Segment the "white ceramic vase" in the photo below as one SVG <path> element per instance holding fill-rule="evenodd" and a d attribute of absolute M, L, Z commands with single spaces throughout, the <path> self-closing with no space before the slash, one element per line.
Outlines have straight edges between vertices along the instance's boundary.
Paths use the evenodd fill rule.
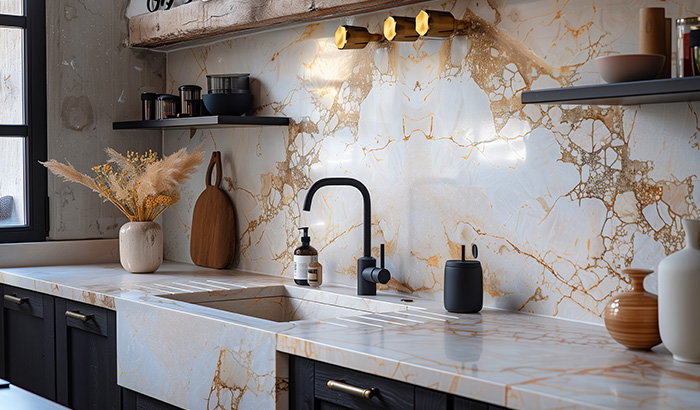
<path fill-rule="evenodd" d="M 700 219 L 683 219 L 683 224 L 686 235 L 686 245 L 684 249 L 663 259 L 659 265 L 658 291 L 659 305 L 659 328 L 662 340 L 667 349 L 672 353 L 675 360 L 700 364 Z"/>
<path fill-rule="evenodd" d="M 146 221 L 142 222 L 128 222 L 121 227 L 119 234 L 119 251 L 121 264 L 125 270 L 134 273 L 150 273 L 156 271 L 162 263 L 163 257 L 163 235 L 161 226 L 157 223 L 152 221 Z"/>

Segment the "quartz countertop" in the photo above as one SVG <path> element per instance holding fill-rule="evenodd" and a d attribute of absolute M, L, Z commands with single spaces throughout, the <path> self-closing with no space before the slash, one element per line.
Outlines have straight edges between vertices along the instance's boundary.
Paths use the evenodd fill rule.
<path fill-rule="evenodd" d="M 288 278 L 236 271 L 207 269 L 191 265 L 166 261 L 155 274 L 130 274 L 115 263 L 87 265 L 0 268 L 1 283 L 117 310 L 118 322 L 130 322 L 129 310 L 147 312 L 146 307 L 157 309 L 160 315 L 181 314 L 214 320 L 222 326 L 236 325 L 240 335 L 255 329 L 257 337 L 266 337 L 278 352 L 297 355 L 461 396 L 518 409 L 700 409 L 700 365 L 677 362 L 662 345 L 650 351 L 632 351 L 614 342 L 603 326 L 486 308 L 480 314 L 454 314 L 445 311 L 438 302 L 413 298 L 409 310 L 319 321 L 314 320 L 278 323 L 162 298 L 157 295 L 271 285 L 294 285 Z M 132 386 L 126 377 L 123 382 L 130 388 L 142 387 L 148 393 L 175 404 L 188 405 L 187 399 L 169 391 L 148 391 L 148 386 Z M 147 354 L 148 350 L 132 349 L 128 336 L 118 335 L 118 355 Z M 279 394 L 279 383 L 286 375 L 282 358 L 273 364 L 279 370 L 276 378 L 277 408 L 285 408 L 286 395 Z M 323 291 L 352 295 L 356 289 L 335 285 L 323 285 Z M 396 301 L 407 296 L 379 291 L 378 299 Z M 263 399 L 250 396 L 251 404 Z"/>

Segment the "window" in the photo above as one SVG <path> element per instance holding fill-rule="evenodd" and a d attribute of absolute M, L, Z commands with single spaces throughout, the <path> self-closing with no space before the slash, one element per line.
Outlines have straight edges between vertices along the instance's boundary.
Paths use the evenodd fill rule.
<path fill-rule="evenodd" d="M 47 208 L 47 171 L 37 161 L 46 160 L 46 73 L 45 0 L 0 0 L 0 242 L 21 242 L 45 240 L 48 231 Z"/>

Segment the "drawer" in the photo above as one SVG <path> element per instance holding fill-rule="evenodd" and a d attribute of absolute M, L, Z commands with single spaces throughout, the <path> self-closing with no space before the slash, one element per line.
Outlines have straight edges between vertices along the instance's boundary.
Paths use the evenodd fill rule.
<path fill-rule="evenodd" d="M 57 300 L 56 306 L 57 314 L 65 316 L 65 326 L 104 336 L 107 336 L 108 328 L 108 321 L 107 317 L 108 311 L 104 308 L 68 300 Z"/>
<path fill-rule="evenodd" d="M 34 316 L 34 317 L 43 318 L 44 312 L 44 295 L 39 293 L 11 286 L 5 285 L 3 287 L 3 306 L 8 309 L 13 310 Z"/>
<path fill-rule="evenodd" d="M 409 410 L 414 408 L 414 387 L 408 384 L 319 362 L 315 362 L 314 393 L 315 398 L 345 408 L 360 410 L 380 409 L 385 410 Z M 343 390 L 342 386 L 333 390 L 327 386 L 329 381 L 338 382 L 361 389 L 373 389 L 373 397 L 366 398 Z M 337 406 L 327 406 L 333 408 Z"/>
<path fill-rule="evenodd" d="M 290 410 L 334 410 L 353 409 L 358 410 L 375 409 L 458 410 L 505 410 L 505 408 L 470 399 L 464 398 L 402 382 L 296 356 L 290 356 Z M 330 380 L 347 384 L 350 388 L 331 389 L 327 385 Z M 375 389 L 373 397 L 369 398 L 361 397 L 365 389 Z"/>

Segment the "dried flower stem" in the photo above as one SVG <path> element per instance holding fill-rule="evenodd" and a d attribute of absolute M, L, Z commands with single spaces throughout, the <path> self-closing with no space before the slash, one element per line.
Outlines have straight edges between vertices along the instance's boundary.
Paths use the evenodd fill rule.
<path fill-rule="evenodd" d="M 180 199 L 180 195 L 176 188 L 194 172 L 196 167 L 202 163 L 204 156 L 201 144 L 189 155 L 185 147 L 176 152 L 159 160 L 157 154 L 151 151 L 142 155 L 129 151 L 125 157 L 110 148 L 106 149 L 109 159 L 107 164 L 99 165 L 91 168 L 97 175 L 94 179 L 77 171 L 70 163 L 63 164 L 53 160 L 42 162 L 51 172 L 67 181 L 78 182 L 96 192 L 105 200 L 111 202 L 132 221 L 152 221 Z"/>

